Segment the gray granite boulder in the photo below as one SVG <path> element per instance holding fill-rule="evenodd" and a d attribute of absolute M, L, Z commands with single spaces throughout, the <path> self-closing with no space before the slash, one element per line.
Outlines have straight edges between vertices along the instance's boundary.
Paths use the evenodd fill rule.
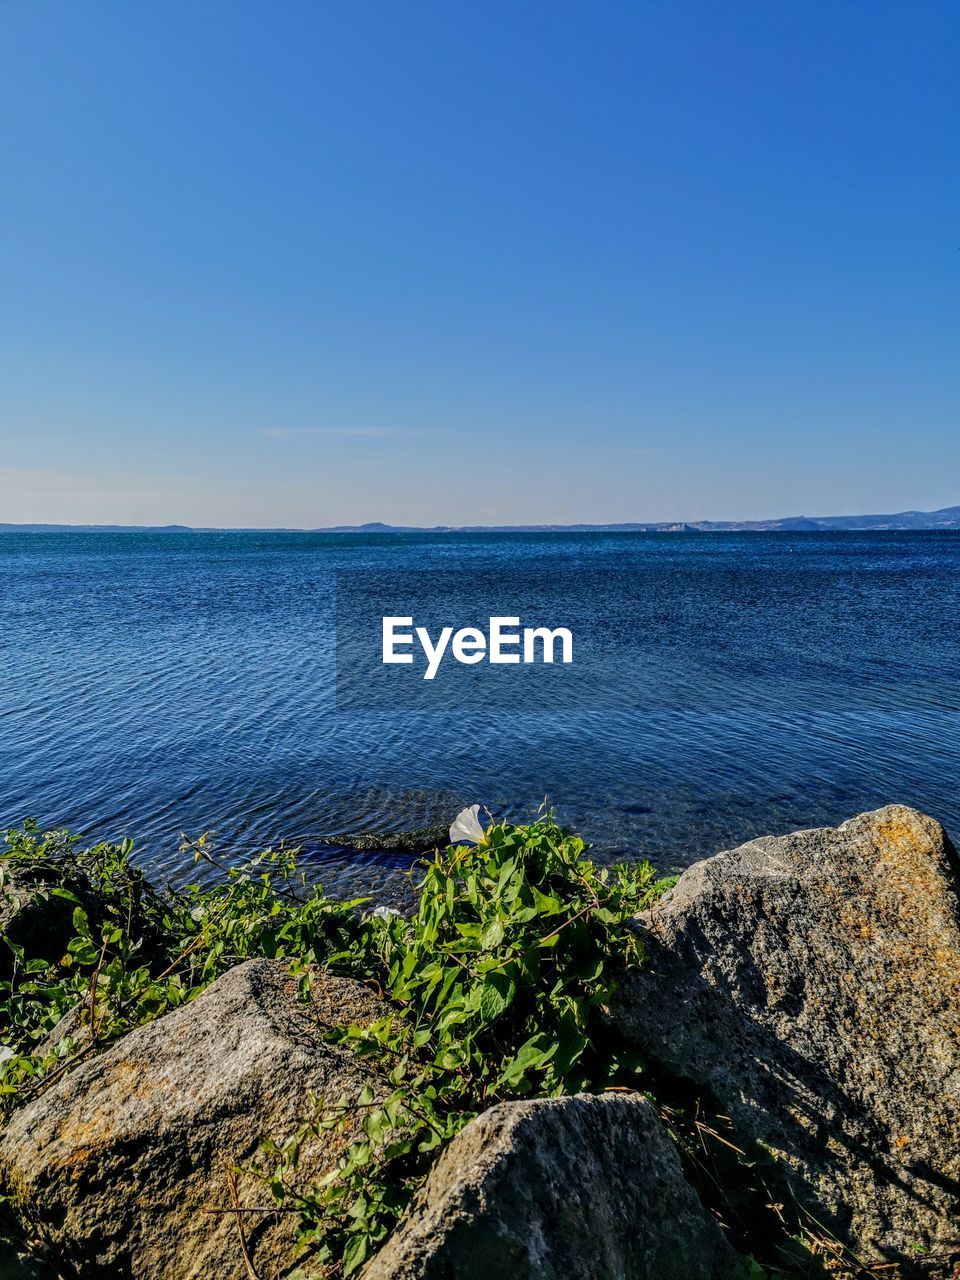
<path fill-rule="evenodd" d="M 653 1106 L 640 1095 L 610 1094 L 499 1104 L 475 1119 L 446 1148 L 406 1217 L 363 1273 L 363 1280 L 598 1280 L 725 1280 L 740 1275 L 740 1263 L 682 1175 L 676 1150 L 660 1124 Z"/>
<path fill-rule="evenodd" d="M 189 1004 L 125 1036 L 103 1054 L 78 1067 L 12 1116 L 0 1139 L 0 1181 L 23 1225 L 42 1238 L 67 1269 L 85 1278 L 135 1277 L 139 1280 L 249 1280 L 251 1264 L 263 1277 L 280 1275 L 297 1257 L 293 1215 L 223 1213 L 233 1205 L 228 1180 L 234 1167 L 256 1157 L 260 1138 L 287 1139 L 310 1112 L 309 1092 L 334 1100 L 345 1094 L 354 1098 L 367 1083 L 381 1092 L 365 1061 L 348 1049 L 322 1043 L 327 1026 L 370 1021 L 383 1015 L 383 1004 L 360 983 L 318 972 L 309 1001 L 298 1000 L 297 983 L 281 962 L 254 959 L 230 971 Z M 340 1137 L 324 1135 L 324 1142 L 305 1146 L 300 1171 L 305 1181 L 315 1180 L 333 1160 Z M 247 1208 L 269 1204 L 269 1195 L 257 1180 L 240 1178 L 238 1198 Z"/>
<path fill-rule="evenodd" d="M 924 1248 L 938 1250 L 960 1239 L 960 925 L 956 855 L 938 822 L 908 808 L 892 806 L 851 819 L 839 827 L 759 839 L 695 865 L 642 922 L 651 967 L 624 985 L 610 1014 L 624 1036 L 674 1072 L 707 1087 L 730 1113 L 742 1133 L 763 1143 L 779 1157 L 793 1194 L 803 1208 L 863 1254 L 898 1259 Z"/>

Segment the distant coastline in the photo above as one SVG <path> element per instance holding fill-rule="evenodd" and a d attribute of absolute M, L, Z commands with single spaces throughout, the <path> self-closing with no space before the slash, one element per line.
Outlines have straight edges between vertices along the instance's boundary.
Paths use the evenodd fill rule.
<path fill-rule="evenodd" d="M 769 532 L 918 531 L 960 530 L 960 505 L 927 512 L 910 510 L 898 513 L 815 517 L 801 515 L 775 519 L 747 521 L 696 521 L 634 522 L 601 524 L 475 525 L 397 526 L 380 522 L 312 528 L 258 528 L 194 527 L 178 524 L 158 526 L 57 524 L 53 523 L 0 523 L 0 533 L 58 532 L 151 533 L 334 533 L 355 534 L 378 533 L 490 533 L 503 532 L 526 533 L 566 532 L 577 533 L 600 532 L 626 533 L 663 532 L 685 533 L 716 532 Z"/>

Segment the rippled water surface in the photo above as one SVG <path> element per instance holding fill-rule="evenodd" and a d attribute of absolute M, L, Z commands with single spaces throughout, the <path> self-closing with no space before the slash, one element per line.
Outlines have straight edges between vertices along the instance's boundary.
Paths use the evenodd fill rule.
<path fill-rule="evenodd" d="M 390 893 L 411 860 L 392 853 L 351 853 L 336 842 L 338 832 L 415 827 L 447 819 L 461 803 L 479 801 L 501 815 L 528 816 L 544 796 L 608 858 L 645 854 L 671 869 L 757 834 L 831 822 L 893 799 L 918 805 L 960 832 L 960 640 L 960 534 L 507 535 L 115 534 L 0 534 L 0 822 L 8 826 L 27 816 L 103 836 L 134 835 L 143 860 L 160 879 L 183 877 L 178 834 L 213 829 L 228 857 L 283 838 L 303 843 L 328 888 Z M 335 571 L 382 573 L 386 587 L 402 571 L 453 570 L 488 581 L 520 565 L 580 585 L 578 627 L 630 630 L 616 687 L 624 690 L 637 666 L 643 696 L 597 710 L 531 714 L 346 712 L 336 710 L 333 633 Z M 638 631 L 625 603 L 642 583 Z"/>

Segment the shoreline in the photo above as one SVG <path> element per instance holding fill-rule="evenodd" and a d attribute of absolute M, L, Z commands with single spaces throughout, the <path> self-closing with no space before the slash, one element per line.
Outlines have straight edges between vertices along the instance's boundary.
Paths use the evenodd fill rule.
<path fill-rule="evenodd" d="M 0 857 L 3 936 L 18 948 L 3 1040 L 7 1119 L 0 1133 L 0 1180 L 23 1248 L 54 1279 L 59 1249 L 80 1278 L 127 1266 L 145 1280 L 183 1280 L 186 1252 L 226 1280 L 252 1267 L 302 1266 L 302 1276 L 328 1275 L 287 1211 L 313 1222 L 304 1189 L 334 1160 L 347 1178 L 352 1125 L 306 1123 L 277 1204 L 240 1237 L 232 1219 L 208 1221 L 197 1206 L 223 1198 L 224 1176 L 247 1206 L 265 1196 L 248 1169 L 262 1137 L 283 1143 L 304 1121 L 304 1085 L 320 1071 L 328 1093 L 345 1092 L 385 1163 L 348 1175 L 366 1198 L 391 1171 L 390 1143 L 422 1123 L 420 1108 L 437 1088 L 435 1120 L 447 1137 L 430 1143 L 396 1209 L 342 1220 L 327 1202 L 341 1266 L 372 1280 L 448 1275 L 473 1280 L 473 1257 L 498 1258 L 512 1232 L 540 1232 L 593 1275 L 655 1280 L 760 1280 L 790 1232 L 803 1239 L 804 1267 L 828 1261 L 834 1275 L 861 1280 L 865 1256 L 892 1275 L 947 1278 L 960 1260 L 960 1205 L 948 1189 L 960 1172 L 960 1047 L 947 1028 L 960 1018 L 960 862 L 939 823 L 903 806 L 890 806 L 831 827 L 761 838 L 692 865 L 672 887 L 643 864 L 608 874 L 583 859 L 583 842 L 551 824 L 478 826 L 475 808 L 456 821 L 478 844 L 460 844 L 427 860 L 412 916 L 363 909 L 316 893 L 289 897 L 293 860 L 276 852 L 185 898 L 158 893 L 128 862 L 130 846 L 80 847 L 28 829 Z M 573 1174 L 593 1187 L 573 1236 L 563 1236 L 550 1196 Z M 393 1051 L 416 1026 L 435 1028 L 412 1059 L 421 1063 L 409 1087 L 390 1068 Z M 431 965 L 448 965 L 454 1024 L 434 1004 Z M 29 1020 L 43 991 L 64 1014 L 35 1041 Z M 17 966 L 52 947 L 75 957 L 35 971 L 26 993 Z M 558 981 L 584 1021 L 568 1049 L 565 1004 L 550 1012 Z M 546 988 L 534 974 L 502 984 L 525 954 L 551 964 Z M 648 1272 L 638 1241 L 675 1261 Z M 705 1180 L 697 1152 L 705 1141 L 721 1181 Z M 582 946 L 596 947 L 597 974 L 584 985 Z M 11 1033 L 37 1045 L 31 1059 L 9 1051 Z M 124 938 L 137 941 L 138 969 L 124 967 Z M 543 1271 L 512 1256 L 513 1275 L 539 1277 Z M 220 1135 L 203 1157 L 194 1147 L 201 1131 Z M 769 1207 L 785 1194 L 793 1207 L 781 1222 Z M 522 1012 L 528 982 L 535 1018 Z M 248 1171 L 231 1184 L 233 1161 Z"/>

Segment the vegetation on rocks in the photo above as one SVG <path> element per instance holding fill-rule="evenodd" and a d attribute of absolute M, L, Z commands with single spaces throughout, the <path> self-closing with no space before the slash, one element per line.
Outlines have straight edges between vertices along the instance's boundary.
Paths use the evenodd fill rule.
<path fill-rule="evenodd" d="M 601 869 L 588 859 L 583 841 L 546 816 L 526 826 L 493 823 L 476 844 L 448 845 L 414 868 L 418 898 L 409 917 L 364 902 L 336 902 L 308 882 L 292 850 L 270 850 L 224 872 L 216 885 L 158 892 L 132 863 L 130 842 L 83 848 L 65 832 L 46 833 L 31 824 L 8 834 L 0 859 L 0 897 L 9 918 L 0 920 L 0 1105 L 8 1111 L 27 1105 L 54 1082 L 125 1034 L 191 1001 L 226 971 L 251 958 L 288 961 L 306 999 L 323 971 L 361 981 L 374 993 L 384 1016 L 327 1030 L 327 1040 L 360 1056 L 377 1084 L 355 1095 L 304 1097 L 302 1124 L 296 1134 L 266 1134 L 253 1169 L 280 1212 L 295 1217 L 310 1276 L 354 1274 L 378 1252 L 425 1184 L 441 1153 L 478 1116 L 501 1103 L 623 1090 L 649 1096 L 681 1153 L 688 1178 L 743 1254 L 758 1253 L 765 1264 L 744 1263 L 750 1274 L 874 1274 L 834 1241 L 801 1237 L 797 1212 L 774 1193 L 769 1160 L 759 1148 L 743 1146 L 709 1097 L 646 1063 L 610 1014 L 618 993 L 646 971 L 644 932 L 635 923 L 671 886 L 646 863 Z M 42 931 L 12 927 L 18 910 L 68 922 L 45 952 Z M 326 1141 L 338 1155 L 319 1181 L 303 1180 L 303 1153 Z M 216 861 L 207 839 L 186 846 L 195 858 Z"/>
<path fill-rule="evenodd" d="M 35 932 L 26 944 L 3 932 L 6 966 L 0 988 L 0 1103 L 6 1109 L 26 1102 L 55 1078 L 128 1031 L 184 1004 L 235 964 L 252 957 L 288 957 L 304 966 L 319 963 L 363 974 L 374 951 L 375 923 L 357 913 L 358 902 L 334 902 L 317 889 L 308 890 L 291 850 L 264 851 L 239 868 L 226 868 L 224 879 L 210 889 L 194 885 L 178 892 L 158 893 L 131 862 L 132 842 L 101 843 L 85 850 L 65 831 L 43 832 L 31 822 L 8 834 L 0 862 L 0 890 L 12 882 L 16 899 L 55 914 L 66 904 L 73 929 L 62 950 L 45 954 Z M 196 858 L 212 858 L 203 837 L 191 847 Z"/>
<path fill-rule="evenodd" d="M 3 869 L 29 871 L 36 899 L 70 904 L 74 932 L 61 955 L 34 954 L 7 938 L 13 964 L 0 1001 L 0 1097 L 7 1109 L 28 1100 L 52 1080 L 127 1031 L 189 1001 L 227 969 L 250 957 L 288 958 L 309 984 L 312 965 L 367 979 L 389 997 L 388 1014 L 376 1024 L 339 1033 L 361 1054 L 380 1059 L 393 1089 L 383 1105 L 372 1106 L 372 1097 L 315 1099 L 303 1131 L 282 1147 L 266 1143 L 262 1172 L 279 1200 L 300 1209 L 305 1242 L 322 1240 L 322 1254 L 350 1274 L 389 1233 L 444 1143 L 487 1106 L 506 1099 L 599 1090 L 629 1075 L 639 1063 L 617 1054 L 596 1029 L 617 972 L 640 960 L 640 943 L 628 922 L 666 888 L 648 864 L 601 870 L 584 857 L 584 842 L 545 818 L 527 827 L 493 825 L 482 845 L 447 847 L 426 863 L 414 916 L 362 911 L 363 902 L 338 903 L 307 883 L 290 850 L 265 851 L 212 887 L 159 894 L 130 862 L 132 844 L 100 844 L 84 851 L 64 832 L 43 833 L 33 825 L 8 833 Z M 332 1125 L 356 1132 L 333 1177 L 306 1193 L 292 1191 L 299 1150 L 312 1133 Z M 203 838 L 191 846 L 197 858 L 213 857 Z M 64 1018 L 69 1024 L 64 1034 L 52 1034 Z"/>
<path fill-rule="evenodd" d="M 391 1003 L 388 1015 L 372 1026 L 351 1028 L 345 1035 L 359 1052 L 382 1061 L 394 1090 L 382 1105 L 366 1094 L 357 1099 L 319 1099 L 315 1119 L 282 1151 L 270 1183 L 281 1202 L 293 1197 L 302 1214 L 305 1239 L 322 1241 L 323 1257 L 343 1260 L 345 1275 L 359 1267 L 390 1232 L 443 1145 L 482 1110 L 502 1100 L 602 1090 L 638 1067 L 637 1054 L 626 1059 L 596 1029 L 617 972 L 640 959 L 640 943 L 628 922 L 665 888 L 647 863 L 602 871 L 583 857 L 584 842 L 546 819 L 527 827 L 493 825 L 481 845 L 448 847 L 428 862 L 413 918 L 391 915 L 375 920 L 368 960 Z M 345 1126 L 359 1131 L 331 1178 L 305 1195 L 291 1192 L 289 1178 L 302 1143 L 321 1127 Z"/>

